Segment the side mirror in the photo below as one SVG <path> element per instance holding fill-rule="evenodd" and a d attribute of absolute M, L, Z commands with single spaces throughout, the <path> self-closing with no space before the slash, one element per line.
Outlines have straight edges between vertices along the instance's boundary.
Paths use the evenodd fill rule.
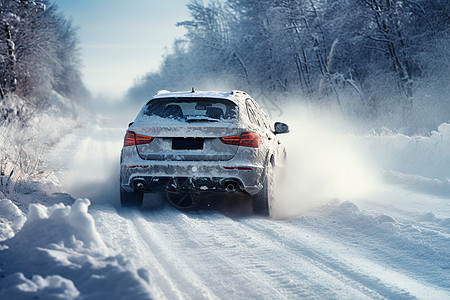
<path fill-rule="evenodd" d="M 278 134 L 289 133 L 290 131 L 288 125 L 284 123 L 280 122 L 276 122 L 274 126 L 275 129 L 274 134 Z"/>
<path fill-rule="evenodd" d="M 129 128 L 132 124 L 133 125 L 134 122 L 130 122 L 128 125 Z"/>

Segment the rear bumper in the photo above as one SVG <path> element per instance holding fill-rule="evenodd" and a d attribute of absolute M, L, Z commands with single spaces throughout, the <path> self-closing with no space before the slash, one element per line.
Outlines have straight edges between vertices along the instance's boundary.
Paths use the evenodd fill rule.
<path fill-rule="evenodd" d="M 120 171 L 120 181 L 123 189 L 131 192 L 137 189 L 144 192 L 185 191 L 210 192 L 228 192 L 233 191 L 230 184 L 234 185 L 235 191 L 242 191 L 254 196 L 262 187 L 262 179 L 263 169 L 261 166 L 247 165 L 244 166 L 229 162 L 178 162 L 172 165 L 166 161 L 156 162 L 144 162 L 140 161 L 139 164 L 127 163 L 122 163 Z"/>
<path fill-rule="evenodd" d="M 238 192 L 244 190 L 244 186 L 241 180 L 237 178 L 204 177 L 175 177 L 153 176 L 142 176 L 140 177 L 132 177 L 130 181 L 132 187 L 143 192 L 162 192 L 166 191 L 179 192 L 187 192 L 191 191 L 202 192 Z"/>

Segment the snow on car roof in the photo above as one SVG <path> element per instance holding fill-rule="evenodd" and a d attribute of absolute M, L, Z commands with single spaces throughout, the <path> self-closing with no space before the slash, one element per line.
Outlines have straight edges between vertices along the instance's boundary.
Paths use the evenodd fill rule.
<path fill-rule="evenodd" d="M 245 94 L 244 92 L 236 91 L 229 92 L 211 91 L 194 91 L 196 92 L 188 91 L 184 91 L 172 92 L 163 90 L 160 91 L 154 96 L 150 99 L 169 98 L 210 98 L 227 99 L 236 102 L 237 98 L 233 96 L 237 93 Z"/>

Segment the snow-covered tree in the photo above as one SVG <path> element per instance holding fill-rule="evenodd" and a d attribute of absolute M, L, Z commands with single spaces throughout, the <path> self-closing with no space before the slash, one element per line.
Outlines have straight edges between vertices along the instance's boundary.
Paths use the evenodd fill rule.
<path fill-rule="evenodd" d="M 429 77 L 445 86 L 445 79 L 449 77 L 448 64 L 448 54 L 450 35 L 450 21 L 448 0 L 429 1 L 425 0 L 277 0 L 270 1 L 244 0 L 200 1 L 194 0 L 188 4 L 192 19 L 178 24 L 188 29 L 184 41 L 178 41 L 172 53 L 166 56 L 160 70 L 144 77 L 128 92 L 131 98 L 136 91 L 150 90 L 144 86 L 152 86 L 151 90 L 173 87 L 186 90 L 192 85 L 204 85 L 225 89 L 229 87 L 243 89 L 256 94 L 263 93 L 276 101 L 278 96 L 300 95 L 302 99 L 324 103 L 334 103 L 340 107 L 342 98 L 352 99 L 350 105 L 362 106 L 366 112 L 374 115 L 398 108 L 406 114 L 413 109 L 415 87 Z"/>
<path fill-rule="evenodd" d="M 76 32 L 70 22 L 57 12 L 57 7 L 46 0 L 39 1 L 23 0 L 1 0 L 0 6 L 0 93 L 2 104 L 1 116 L 5 119 L 13 117 L 12 111 L 21 112 L 16 114 L 16 117 L 25 119 L 23 112 L 41 108 L 48 105 L 47 100 L 51 91 L 56 91 L 69 98 L 81 92 L 86 94 L 85 89 L 80 79 Z M 17 96 L 24 101 L 27 109 L 21 108 L 25 104 L 16 102 Z M 13 93 L 16 97 L 9 97 Z"/>

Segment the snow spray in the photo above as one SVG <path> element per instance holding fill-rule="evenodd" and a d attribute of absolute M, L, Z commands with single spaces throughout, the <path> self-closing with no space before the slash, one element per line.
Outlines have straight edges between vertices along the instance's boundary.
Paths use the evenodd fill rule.
<path fill-rule="evenodd" d="M 296 106 L 285 110 L 292 113 L 282 115 L 282 120 L 290 126 L 290 134 L 280 136 L 286 147 L 288 156 L 285 174 L 282 178 L 282 182 L 276 184 L 276 197 L 271 215 L 275 218 L 288 218 L 302 215 L 312 208 L 323 205 L 332 200 L 354 201 L 373 190 L 378 181 L 375 170 L 364 156 L 362 150 L 356 137 L 349 132 L 351 127 L 338 117 L 330 112 L 319 111 L 313 108 Z"/>

